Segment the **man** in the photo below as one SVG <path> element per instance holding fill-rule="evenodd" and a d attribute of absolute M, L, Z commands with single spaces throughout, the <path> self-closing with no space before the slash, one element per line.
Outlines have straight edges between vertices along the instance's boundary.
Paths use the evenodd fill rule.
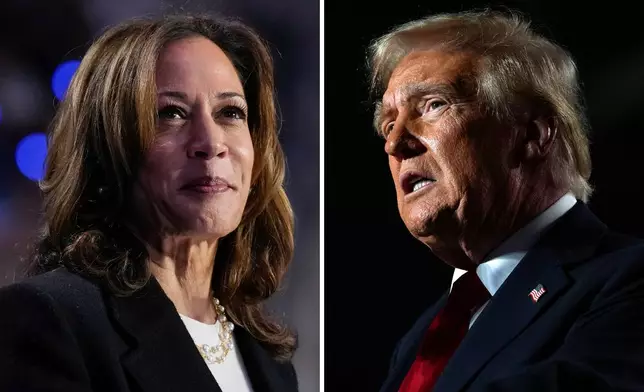
<path fill-rule="evenodd" d="M 398 344 L 382 391 L 418 392 L 495 391 L 644 391 L 644 243 L 610 232 L 585 206 L 591 192 L 589 147 L 575 64 L 566 51 L 532 31 L 528 24 L 515 15 L 482 12 L 439 15 L 406 24 L 375 41 L 371 49 L 372 92 L 380 99 L 376 105 L 375 126 L 384 138 L 401 217 L 410 232 L 444 262 L 456 268 L 451 289 L 433 308 L 427 310 Z"/>

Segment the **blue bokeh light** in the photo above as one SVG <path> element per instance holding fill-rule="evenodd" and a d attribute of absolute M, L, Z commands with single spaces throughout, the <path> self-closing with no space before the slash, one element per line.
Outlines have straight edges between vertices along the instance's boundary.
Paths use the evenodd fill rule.
<path fill-rule="evenodd" d="M 26 136 L 17 144 L 15 155 L 16 163 L 21 173 L 26 177 L 33 181 L 39 181 L 43 178 L 45 161 L 47 150 L 47 139 L 45 133 L 33 133 Z"/>
<path fill-rule="evenodd" d="M 80 64 L 80 61 L 76 60 L 71 60 L 62 63 L 57 67 L 53 74 L 52 79 L 52 90 L 55 96 L 60 100 L 62 100 L 68 87 L 71 80 L 75 72 Z"/>

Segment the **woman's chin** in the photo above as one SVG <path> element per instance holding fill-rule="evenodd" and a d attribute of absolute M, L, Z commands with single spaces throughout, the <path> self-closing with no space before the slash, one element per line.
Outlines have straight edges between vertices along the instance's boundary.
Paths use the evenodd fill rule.
<path fill-rule="evenodd" d="M 215 240 L 226 236 L 232 232 L 238 227 L 238 223 L 234 222 L 229 223 L 220 221 L 216 222 L 213 222 L 209 220 L 199 220 L 183 226 L 182 234 L 196 239 L 211 240 L 209 239 Z"/>

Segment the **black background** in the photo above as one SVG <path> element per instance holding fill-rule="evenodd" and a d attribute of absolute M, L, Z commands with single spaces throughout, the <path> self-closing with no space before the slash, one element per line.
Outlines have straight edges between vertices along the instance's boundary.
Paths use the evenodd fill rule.
<path fill-rule="evenodd" d="M 401 0 L 378 3 L 369 1 L 325 1 L 325 3 L 325 284 L 325 391 L 376 391 L 386 376 L 389 358 L 395 344 L 424 309 L 430 305 L 448 286 L 452 272 L 409 235 L 398 215 L 393 184 L 389 175 L 383 141 L 378 138 L 371 127 L 372 109 L 368 101 L 365 62 L 365 49 L 370 41 L 397 25 L 432 13 L 458 11 L 489 6 L 495 9 L 509 8 L 521 11 L 531 19 L 536 29 L 569 50 L 577 61 L 592 130 L 593 185 L 596 189 L 589 206 L 606 224 L 619 231 L 644 237 L 644 205 L 641 201 L 644 191 L 644 119 L 644 32 L 644 6 L 618 1 L 590 3 L 557 1 L 484 3 L 480 2 L 413 2 Z"/>

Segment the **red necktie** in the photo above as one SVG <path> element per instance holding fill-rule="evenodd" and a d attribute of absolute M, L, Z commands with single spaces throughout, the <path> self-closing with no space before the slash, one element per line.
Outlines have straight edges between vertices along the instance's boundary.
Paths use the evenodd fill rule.
<path fill-rule="evenodd" d="M 425 335 L 416 357 L 398 392 L 431 392 L 445 366 L 467 332 L 471 318 L 476 311 L 490 298 L 490 294 L 479 279 L 475 271 L 468 271 L 455 282 L 448 297 L 447 303 L 434 319 Z"/>

